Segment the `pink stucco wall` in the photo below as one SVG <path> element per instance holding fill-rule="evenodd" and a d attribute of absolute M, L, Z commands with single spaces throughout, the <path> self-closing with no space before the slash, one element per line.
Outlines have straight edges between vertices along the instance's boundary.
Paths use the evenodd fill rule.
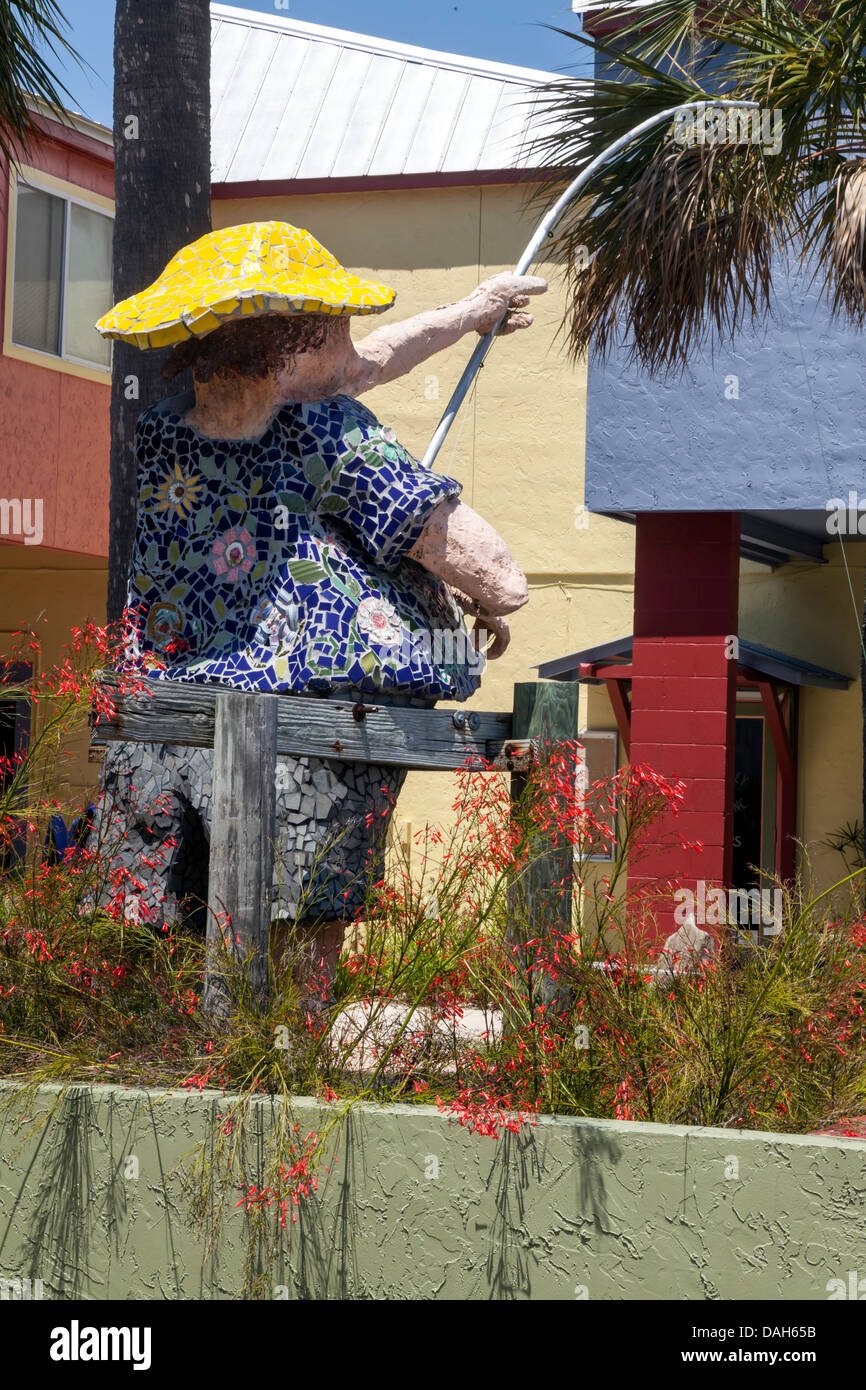
<path fill-rule="evenodd" d="M 109 380 L 102 384 L 54 369 L 12 359 L 4 353 L 0 357 L 0 498 L 43 498 L 43 546 L 100 557 L 107 556 L 109 479 Z M 28 154 L 25 163 L 86 190 L 113 198 L 112 150 L 95 140 L 45 120 L 44 136 Z M 0 168 L 0 252 L 5 270 L 0 279 L 0 324 L 5 310 L 8 194 L 8 169 Z"/>

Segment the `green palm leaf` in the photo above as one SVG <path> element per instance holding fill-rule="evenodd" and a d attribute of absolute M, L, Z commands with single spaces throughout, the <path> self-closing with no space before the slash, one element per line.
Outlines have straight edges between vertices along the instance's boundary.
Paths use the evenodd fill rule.
<path fill-rule="evenodd" d="M 66 21 L 55 0 L 0 0 L 0 152 L 5 160 L 13 162 L 27 152 L 38 131 L 31 102 L 35 98 L 46 105 L 53 116 L 63 119 L 64 99 L 71 99 L 68 90 L 51 71 L 51 60 L 63 57 L 82 62 L 64 36 Z"/>
<path fill-rule="evenodd" d="M 692 0 L 664 0 L 659 4 L 626 13 L 615 37 L 602 40 L 557 30 L 596 54 L 598 80 L 559 78 L 541 90 L 532 162 L 551 171 L 538 194 L 543 204 L 621 135 L 658 111 L 689 102 L 717 98 L 757 102 L 765 110 L 781 110 L 784 126 L 778 150 L 737 142 L 679 147 L 671 129 L 656 128 L 612 158 L 588 183 L 585 197 L 565 214 L 554 251 L 564 262 L 569 294 L 565 333 L 574 355 L 590 351 L 603 359 L 619 341 L 651 373 L 681 368 L 699 346 L 730 341 L 747 321 L 763 319 L 771 305 L 773 250 L 784 245 L 821 275 L 833 311 L 859 323 L 866 312 L 866 7 L 858 0 L 799 7 L 788 0 L 765 0 L 745 6 L 738 0 L 698 7 Z"/>

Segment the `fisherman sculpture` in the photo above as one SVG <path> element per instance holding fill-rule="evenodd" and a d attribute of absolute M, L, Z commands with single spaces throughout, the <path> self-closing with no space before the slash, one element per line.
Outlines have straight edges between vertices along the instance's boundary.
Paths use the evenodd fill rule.
<path fill-rule="evenodd" d="M 464 299 L 351 340 L 350 317 L 387 311 L 396 298 L 388 287 L 350 274 L 306 231 L 273 220 L 216 231 L 179 251 L 153 285 L 114 307 L 97 325 L 101 333 L 150 349 L 174 345 L 164 376 L 191 368 L 195 395 L 168 398 L 143 413 L 137 429 L 138 519 L 128 587 L 128 609 L 136 624 L 133 653 L 154 680 L 215 683 L 239 689 L 429 705 L 472 696 L 486 657 L 499 657 L 510 642 L 506 617 L 528 601 L 527 583 L 500 535 L 460 499 L 460 483 L 420 465 L 357 398 L 374 387 L 395 380 L 469 332 L 488 333 L 507 313 L 502 333 L 529 327 L 528 297 L 548 288 L 540 278 L 507 273 L 488 279 Z M 387 823 L 405 774 L 401 769 L 290 757 L 278 761 L 274 920 L 288 921 L 310 969 L 332 980 L 346 927 L 363 905 L 370 872 L 381 858 Z M 105 765 L 99 815 L 120 814 L 125 838 L 116 853 L 143 885 L 135 894 L 138 916 L 156 923 L 204 911 L 212 754 L 207 750 L 114 744 Z M 474 642 L 438 645 L 431 635 L 464 631 L 464 613 L 474 618 Z"/>

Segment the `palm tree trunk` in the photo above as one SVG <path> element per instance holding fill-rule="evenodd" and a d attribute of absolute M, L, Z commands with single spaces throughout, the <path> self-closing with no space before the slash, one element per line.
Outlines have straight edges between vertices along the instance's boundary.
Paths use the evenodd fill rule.
<path fill-rule="evenodd" d="M 162 0 L 142 5 L 141 0 L 116 0 L 114 47 L 114 125 L 116 212 L 114 234 L 113 289 L 115 303 L 151 283 L 176 251 L 210 230 L 210 19 L 208 0 Z M 170 391 L 159 375 L 169 350 L 143 351 L 116 341 L 112 368 L 108 620 L 115 621 L 122 615 L 136 521 L 137 484 L 134 448 L 136 420 L 143 410 Z"/>

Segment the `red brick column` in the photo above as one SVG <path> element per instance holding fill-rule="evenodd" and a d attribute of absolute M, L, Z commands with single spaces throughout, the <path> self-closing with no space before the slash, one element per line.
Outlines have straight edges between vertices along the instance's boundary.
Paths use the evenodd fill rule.
<path fill-rule="evenodd" d="M 728 887 L 732 865 L 733 769 L 737 661 L 728 657 L 729 639 L 738 632 L 739 514 L 732 513 L 640 514 L 637 519 L 634 635 L 630 763 L 645 764 L 667 778 L 684 780 L 688 787 L 678 817 L 666 816 L 653 827 L 644 841 L 647 851 L 631 869 L 630 885 L 645 888 L 656 919 L 657 935 L 662 939 L 676 927 L 671 891 L 652 892 L 652 883 L 674 878 L 680 886 L 694 888 L 699 879 L 709 886 Z M 703 851 L 681 848 L 681 840 L 702 843 Z"/>

